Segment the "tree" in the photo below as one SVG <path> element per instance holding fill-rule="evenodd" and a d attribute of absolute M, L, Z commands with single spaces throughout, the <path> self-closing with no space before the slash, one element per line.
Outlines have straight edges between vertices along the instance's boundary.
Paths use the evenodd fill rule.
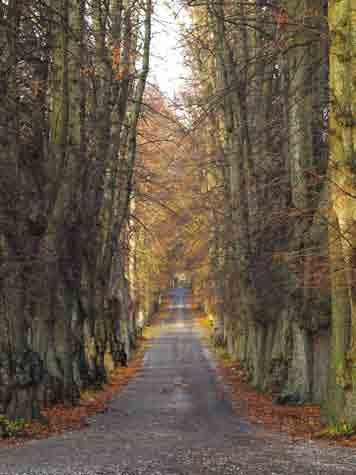
<path fill-rule="evenodd" d="M 99 385 L 120 362 L 123 347 L 128 356 L 136 337 L 125 270 L 126 249 L 124 245 L 135 163 L 137 130 L 149 66 L 152 6 L 151 0 L 140 2 L 114 0 L 107 2 L 96 0 L 89 4 L 81 0 L 51 0 L 51 2 L 1 2 L 1 49 L 1 141 L 0 250 L 1 254 L 0 313 L 0 412 L 8 416 L 30 418 L 38 415 L 41 407 L 57 402 L 75 404 L 81 390 L 89 385 Z"/>
<path fill-rule="evenodd" d="M 356 71 L 356 58 L 355 35 L 356 24 L 355 11 L 351 1 L 331 2 L 329 4 L 330 58 L 330 150 L 329 173 L 331 201 L 329 232 L 329 240 L 332 287 L 332 328 L 330 381 L 328 402 L 330 412 L 333 418 L 339 418 L 345 416 L 355 419 L 352 408 L 356 391 L 356 374 L 355 370 L 356 352 L 355 280 L 355 193 L 354 178 L 355 172 L 354 163 L 356 155 L 355 145 L 356 141 L 355 107 L 356 99 L 355 85 Z"/>
<path fill-rule="evenodd" d="M 321 400 L 326 398 L 327 374 L 321 371 L 319 359 L 313 356 L 318 341 L 323 341 L 323 348 L 328 348 L 329 336 L 325 330 L 330 322 L 328 284 L 322 293 L 315 291 L 309 283 L 315 279 L 316 263 L 324 263 L 327 258 L 326 225 L 320 217 L 325 209 L 324 193 L 327 165 L 326 121 L 327 93 L 327 36 L 324 20 L 325 2 L 314 2 L 312 11 L 307 4 L 291 2 L 263 4 L 252 2 L 188 2 L 192 11 L 193 27 L 186 35 L 190 59 L 195 77 L 192 108 L 200 114 L 196 124 L 205 126 L 210 133 L 197 132 L 197 142 L 202 150 L 211 157 L 205 173 L 206 185 L 213 197 L 218 189 L 222 201 L 213 199 L 209 215 L 209 225 L 216 238 L 210 241 L 211 255 L 210 276 L 217 281 L 212 287 L 220 290 L 220 306 L 214 307 L 217 324 L 224 332 L 218 338 L 225 341 L 230 352 L 239 358 L 253 384 L 277 394 L 283 391 L 295 392 L 301 399 Z M 223 226 L 216 227 L 216 217 L 221 213 Z M 216 262 L 221 262 L 220 272 L 216 272 Z M 217 163 L 219 173 L 213 172 Z M 324 349 L 324 358 L 329 350 Z"/>

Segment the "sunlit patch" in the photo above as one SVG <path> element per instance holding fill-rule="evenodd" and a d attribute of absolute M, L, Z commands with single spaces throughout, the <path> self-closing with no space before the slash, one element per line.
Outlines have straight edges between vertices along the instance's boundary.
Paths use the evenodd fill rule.
<path fill-rule="evenodd" d="M 185 323 L 182 321 L 178 321 L 175 325 L 176 328 L 185 328 Z"/>

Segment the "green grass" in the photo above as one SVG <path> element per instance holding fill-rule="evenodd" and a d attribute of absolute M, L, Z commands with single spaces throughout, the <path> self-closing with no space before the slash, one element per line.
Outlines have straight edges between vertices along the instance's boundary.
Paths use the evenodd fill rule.
<path fill-rule="evenodd" d="M 318 438 L 325 438 L 346 437 L 351 437 L 356 435 L 356 425 L 342 420 L 335 424 L 330 426 L 314 435 Z"/>
<path fill-rule="evenodd" d="M 2 415 L 0 415 L 0 437 L 5 438 L 14 437 L 22 435 L 22 434 L 27 426 L 26 420 L 22 419 L 11 420 Z"/>
<path fill-rule="evenodd" d="M 220 358 L 224 361 L 228 363 L 233 362 L 234 360 L 225 347 L 219 346 L 212 344 L 214 351 L 217 355 Z"/>

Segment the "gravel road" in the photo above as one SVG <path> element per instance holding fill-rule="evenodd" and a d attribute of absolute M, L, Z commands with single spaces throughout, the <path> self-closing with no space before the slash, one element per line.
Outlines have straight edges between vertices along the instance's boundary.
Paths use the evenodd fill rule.
<path fill-rule="evenodd" d="M 70 433 L 44 440 L 30 442 L 19 448 L 0 448 L 0 475 L 138 475 L 142 474 L 153 475 L 235 474 L 242 475 L 321 475 L 356 474 L 356 450 L 332 448 L 309 442 L 295 443 L 284 435 L 267 433 L 243 420 L 233 412 L 231 405 L 215 370 L 213 359 L 202 345 L 199 336 L 199 330 L 195 327 L 189 312 L 181 307 L 167 311 L 167 319 L 163 321 L 147 352 L 141 369 L 120 394 L 115 397 L 106 413 L 96 415 L 85 430 Z"/>

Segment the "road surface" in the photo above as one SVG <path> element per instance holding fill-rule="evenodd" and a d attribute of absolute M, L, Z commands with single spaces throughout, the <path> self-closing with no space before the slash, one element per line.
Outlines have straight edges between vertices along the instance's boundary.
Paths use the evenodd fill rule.
<path fill-rule="evenodd" d="M 0 448 L 0 475 L 19 475 L 180 475 L 209 474 L 230 475 L 323 475 L 356 474 L 356 451 L 349 449 L 325 447 L 310 442 L 294 443 L 284 435 L 269 434 L 243 420 L 234 413 L 215 370 L 213 359 L 202 345 L 199 336 L 199 329 L 195 326 L 190 314 L 184 307 L 184 291 L 177 290 L 173 300 L 177 306 L 167 311 L 167 319 L 162 323 L 145 356 L 141 370 L 111 403 L 108 412 L 96 415 L 85 430 L 69 433 L 44 440 L 30 442 L 21 448 Z"/>

